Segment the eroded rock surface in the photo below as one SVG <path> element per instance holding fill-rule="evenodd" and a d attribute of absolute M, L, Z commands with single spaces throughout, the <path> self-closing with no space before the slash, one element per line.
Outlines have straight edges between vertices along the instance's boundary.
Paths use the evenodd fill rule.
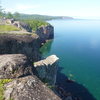
<path fill-rule="evenodd" d="M 57 96 L 49 89 L 35 76 L 28 76 L 26 77 L 17 79 L 5 85 L 5 92 L 4 94 L 5 100 L 11 100 L 9 99 L 16 100 L 62 100 Z"/>
<path fill-rule="evenodd" d="M 28 32 L 32 32 L 32 28 L 27 24 L 23 22 L 18 21 L 14 21 L 12 24 L 17 27 L 24 31 Z"/>
<path fill-rule="evenodd" d="M 30 67 L 29 62 L 26 56 L 25 56 L 21 54 L 13 54 L 11 55 L 0 55 L 0 77 L 1 79 L 10 78 L 16 78 L 30 74 L 31 74 L 31 72 L 32 68 Z"/>
<path fill-rule="evenodd" d="M 47 40 L 53 39 L 54 37 L 54 30 L 53 26 L 49 25 L 45 26 L 41 26 L 41 27 L 37 29 L 36 33 L 39 35 L 41 42 L 45 42 Z"/>
<path fill-rule="evenodd" d="M 40 46 L 40 41 L 38 36 L 34 34 L 0 34 L 0 54 L 24 54 L 32 61 L 36 61 L 40 59 L 41 57 L 39 50 Z"/>
<path fill-rule="evenodd" d="M 34 67 L 36 68 L 37 74 L 37 75 L 41 80 L 46 81 L 50 84 L 53 85 L 56 83 L 56 77 L 57 73 L 58 63 L 59 58 L 55 55 L 52 55 L 46 58 L 47 59 L 41 60 L 39 61 L 34 63 Z"/>

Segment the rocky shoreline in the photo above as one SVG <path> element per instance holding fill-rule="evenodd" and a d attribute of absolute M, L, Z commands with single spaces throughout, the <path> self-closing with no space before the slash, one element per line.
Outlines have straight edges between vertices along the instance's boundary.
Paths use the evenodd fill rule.
<path fill-rule="evenodd" d="M 5 84 L 4 83 L 3 89 L 4 87 L 3 96 L 2 100 L 61 100 L 58 96 L 45 85 L 46 82 L 50 85 L 54 86 L 56 81 L 56 77 L 58 64 L 58 59 L 55 54 L 45 59 L 41 60 L 42 58 L 41 54 L 39 50 L 42 44 L 46 42 L 46 40 L 53 39 L 54 35 L 53 28 L 50 24 L 49 26 L 41 26 L 36 32 L 36 34 L 29 32 L 26 34 L 18 34 L 18 32 L 17 32 L 13 34 L 13 32 L 9 33 L 10 32 L 6 32 L 2 34 L 0 34 L 0 80 L 7 80 L 11 79 L 12 81 Z M 15 22 L 11 20 L 8 21 L 10 21 L 9 23 L 11 26 Z M 15 25 L 18 26 L 20 25 Z M 21 25 L 20 26 L 21 28 Z"/>
<path fill-rule="evenodd" d="M 36 34 L 32 33 L 32 30 L 28 31 L 30 29 L 28 25 L 24 24 L 25 23 L 21 24 L 20 23 L 18 20 L 17 22 L 13 20 L 7 19 L 7 25 L 9 21 L 9 25 L 15 25 L 15 26 L 20 28 L 24 30 L 13 32 L 7 32 L 0 34 L 0 80 L 7 80 L 11 79 L 11 82 L 4 84 L 3 88 L 4 88 L 3 92 L 3 96 L 2 100 L 80 100 L 78 99 L 73 97 L 71 93 L 67 92 L 61 87 L 58 85 L 56 85 L 57 75 L 57 71 L 58 67 L 59 59 L 56 55 L 52 55 L 44 59 L 41 54 L 40 51 L 40 47 L 47 41 L 54 38 L 54 30 L 53 26 L 50 25 L 46 26 L 42 26 L 37 29 L 35 33 Z M 16 26 L 15 24 L 16 22 Z"/>

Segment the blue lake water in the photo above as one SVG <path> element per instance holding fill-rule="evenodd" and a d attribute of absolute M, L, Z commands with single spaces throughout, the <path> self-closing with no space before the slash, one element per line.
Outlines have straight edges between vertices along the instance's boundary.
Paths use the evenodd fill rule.
<path fill-rule="evenodd" d="M 42 47 L 41 49 L 44 56 L 48 56 L 52 54 L 56 54 L 60 59 L 59 65 L 62 67 L 61 73 L 65 75 L 79 84 L 80 84 L 85 88 L 86 88 L 91 95 L 96 99 L 94 100 L 100 100 L 100 20 L 53 20 L 48 22 L 54 26 L 55 30 L 55 35 L 54 40 L 49 42 Z M 85 100 L 89 100 L 88 97 L 87 99 L 83 99 Z"/>

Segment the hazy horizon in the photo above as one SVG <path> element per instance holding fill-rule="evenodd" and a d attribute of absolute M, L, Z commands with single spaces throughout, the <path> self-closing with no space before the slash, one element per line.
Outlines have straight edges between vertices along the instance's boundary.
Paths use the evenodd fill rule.
<path fill-rule="evenodd" d="M 38 14 L 43 15 L 58 16 L 68 16 L 80 19 L 100 19 L 100 15 L 99 11 L 100 7 L 100 1 L 98 0 L 89 0 L 87 1 L 88 0 L 81 1 L 83 0 L 69 0 L 71 1 L 65 0 L 60 0 L 62 1 L 54 0 L 47 1 L 45 0 L 29 0 L 31 1 L 24 0 L 20 0 L 22 1 L 18 0 L 16 1 L 12 0 L 8 1 L 9 0 L 0 0 L 1 1 L 1 5 L 3 9 L 7 12 L 13 12 L 11 13 L 17 12 L 27 14 Z"/>

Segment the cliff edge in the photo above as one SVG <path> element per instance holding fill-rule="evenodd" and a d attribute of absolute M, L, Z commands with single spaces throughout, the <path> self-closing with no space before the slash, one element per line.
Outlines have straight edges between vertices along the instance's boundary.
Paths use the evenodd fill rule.
<path fill-rule="evenodd" d="M 10 21 L 9 25 L 5 27 L 15 25 L 14 30 L 16 26 L 18 28 L 19 28 L 18 31 L 5 31 L 0 33 L 0 100 L 61 100 L 55 93 L 46 86 L 44 80 L 48 80 L 48 83 L 50 86 L 55 85 L 58 63 L 59 58 L 54 55 L 51 56 L 46 58 L 47 59 L 42 59 L 42 57 L 39 49 L 40 49 L 42 43 L 46 42 L 46 40 L 51 39 L 53 39 L 53 27 L 49 26 L 42 27 L 42 31 L 40 27 L 37 31 L 37 34 L 35 34 L 31 32 L 20 30 L 22 28 L 18 27 L 18 25 L 21 23 L 13 24 L 16 22 L 13 20 L 8 20 Z M 32 29 L 30 28 L 28 27 L 28 29 Z M 52 27 L 52 31 L 51 29 Z"/>

